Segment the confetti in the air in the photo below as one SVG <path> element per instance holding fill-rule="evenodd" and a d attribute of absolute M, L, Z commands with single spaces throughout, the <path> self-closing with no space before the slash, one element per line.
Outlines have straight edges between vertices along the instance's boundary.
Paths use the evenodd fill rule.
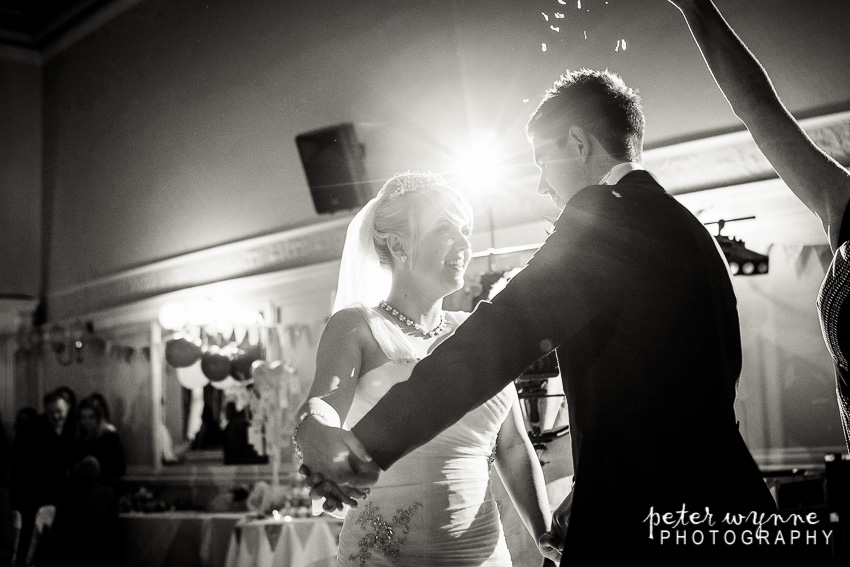
<path fill-rule="evenodd" d="M 622 49 L 625 51 L 627 47 L 626 40 L 624 39 L 622 39 Z"/>
<path fill-rule="evenodd" d="M 587 33 L 585 29 L 584 34 L 584 39 L 587 40 Z"/>
<path fill-rule="evenodd" d="M 545 52 L 547 51 L 547 47 L 546 43 L 542 43 L 541 46 L 542 51 Z"/>
<path fill-rule="evenodd" d="M 563 13 L 555 12 L 554 15 L 556 19 L 562 19 L 565 17 Z"/>
<path fill-rule="evenodd" d="M 559 4 L 566 5 L 566 0 L 558 0 Z"/>
<path fill-rule="evenodd" d="M 559 32 L 560 30 L 560 28 L 556 26 L 552 25 L 550 25 L 550 29 L 556 32 Z"/>
<path fill-rule="evenodd" d="M 620 41 L 622 40 L 618 40 L 615 48 L 615 52 L 618 51 L 619 51 L 620 45 Z"/>
<path fill-rule="evenodd" d="M 577 9 L 581 10 L 581 0 L 577 0 Z"/>
<path fill-rule="evenodd" d="M 528 103 L 529 101 L 529 99 L 525 98 L 527 99 L 523 99 L 523 103 Z"/>
<path fill-rule="evenodd" d="M 542 12 L 542 14 L 544 18 L 548 23 L 549 19 L 549 18 L 547 14 Z"/>

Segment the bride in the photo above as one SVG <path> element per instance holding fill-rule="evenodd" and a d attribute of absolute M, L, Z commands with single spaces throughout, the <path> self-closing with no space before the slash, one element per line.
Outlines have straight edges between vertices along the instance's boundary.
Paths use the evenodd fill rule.
<path fill-rule="evenodd" d="M 388 180 L 376 197 L 355 216 L 347 231 L 333 315 L 327 323 L 318 347 L 316 375 L 293 437 L 297 447 L 297 429 L 303 419 L 316 419 L 335 426 L 352 427 L 395 383 L 407 380 L 414 365 L 454 332 L 468 314 L 442 311 L 443 298 L 462 287 L 464 274 L 470 259 L 471 208 L 467 200 L 439 176 L 428 173 L 402 173 Z M 543 555 L 558 562 L 559 552 L 538 542 L 550 527 L 551 515 L 542 472 L 535 452 L 527 436 L 515 388 L 512 383 L 493 398 L 383 473 L 364 500 L 347 512 L 339 540 L 338 564 L 348 566 L 511 566 L 511 561 L 490 483 L 490 469 L 494 466 L 524 523 Z M 336 503 L 328 500 L 324 509 L 334 510 Z"/>

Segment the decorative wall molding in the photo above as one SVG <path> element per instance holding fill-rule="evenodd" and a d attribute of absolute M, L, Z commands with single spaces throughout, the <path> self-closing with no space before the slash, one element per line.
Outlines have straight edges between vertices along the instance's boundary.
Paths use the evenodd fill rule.
<path fill-rule="evenodd" d="M 351 217 L 345 216 L 321 223 L 220 246 L 162 261 L 52 292 L 48 296 L 51 320 L 62 320 L 83 316 L 110 308 L 189 288 L 266 273 L 286 270 L 338 260 L 341 255 L 346 229 Z"/>
<path fill-rule="evenodd" d="M 48 295 L 51 320 L 61 320 L 79 317 L 184 289 L 250 276 L 335 261 L 340 257 L 350 214 L 318 223 L 187 254 L 72 286 L 51 291 Z M 822 236 L 810 213 L 777 177 L 747 131 L 742 131 L 645 151 L 645 165 L 671 193 L 676 194 L 688 207 L 700 209 L 722 202 L 725 216 L 759 213 L 760 218 L 772 218 L 781 230 L 777 234 L 811 243 L 822 243 Z M 802 126 L 824 150 L 840 162 L 850 164 L 850 111 L 801 121 Z M 735 229 L 745 230 L 743 223 Z"/>
<path fill-rule="evenodd" d="M 707 138 L 644 151 L 644 164 L 670 193 L 677 194 L 758 181 L 778 177 L 756 145 L 748 131 L 744 131 Z M 800 121 L 802 127 L 823 150 L 842 164 L 850 164 L 850 112 L 843 112 Z"/>

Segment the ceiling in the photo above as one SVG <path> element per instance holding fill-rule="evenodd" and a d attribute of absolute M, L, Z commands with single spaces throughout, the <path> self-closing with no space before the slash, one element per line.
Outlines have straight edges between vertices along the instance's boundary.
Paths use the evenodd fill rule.
<path fill-rule="evenodd" d="M 0 0 L 0 46 L 5 46 L 39 50 L 44 48 L 68 31 L 98 13 L 108 5 L 118 4 L 117 0 Z"/>

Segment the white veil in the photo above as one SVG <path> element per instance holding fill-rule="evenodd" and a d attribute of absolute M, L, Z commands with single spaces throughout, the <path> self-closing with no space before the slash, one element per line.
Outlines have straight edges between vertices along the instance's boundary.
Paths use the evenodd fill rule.
<path fill-rule="evenodd" d="M 341 260 L 337 290 L 333 306 L 333 313 L 352 305 L 361 303 L 369 307 L 377 305 L 378 301 L 387 297 L 391 286 L 391 272 L 381 264 L 373 242 L 373 230 L 378 197 L 374 197 L 355 216 L 348 227 Z"/>

